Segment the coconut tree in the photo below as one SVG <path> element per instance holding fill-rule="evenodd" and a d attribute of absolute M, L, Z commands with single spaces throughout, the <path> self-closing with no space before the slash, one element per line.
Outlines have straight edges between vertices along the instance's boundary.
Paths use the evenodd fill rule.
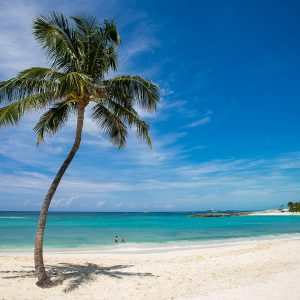
<path fill-rule="evenodd" d="M 51 136 L 61 129 L 71 116 L 76 116 L 77 121 L 76 132 L 73 145 L 67 157 L 59 169 L 43 201 L 37 228 L 34 252 L 34 259 L 36 274 L 38 278 L 37 285 L 43 287 L 53 285 L 45 270 L 43 258 L 43 244 L 46 221 L 49 207 L 54 194 L 64 174 L 74 157 L 80 145 L 86 107 L 91 104 L 91 118 L 97 123 L 99 130 L 108 136 L 112 144 L 119 148 L 125 147 L 129 129 L 134 125 L 139 138 L 142 138 L 151 148 L 151 140 L 149 134 L 149 125 L 141 119 L 135 108 L 139 108 L 150 111 L 155 110 L 159 99 L 158 87 L 153 83 L 138 76 L 125 75 L 112 77 L 112 72 L 117 70 L 117 55 L 116 48 L 120 43 L 120 39 L 116 25 L 113 20 L 105 20 L 100 24 L 93 18 L 78 16 L 67 18 L 61 14 L 53 12 L 36 18 L 33 23 L 33 35 L 44 51 L 49 63 L 49 68 L 43 67 L 33 67 L 20 72 L 16 77 L 0 82 L 0 126 L 5 126 L 18 124 L 21 118 L 28 112 L 40 110 L 42 114 L 34 128 L 37 135 L 37 146 L 41 143 L 47 135 Z"/>

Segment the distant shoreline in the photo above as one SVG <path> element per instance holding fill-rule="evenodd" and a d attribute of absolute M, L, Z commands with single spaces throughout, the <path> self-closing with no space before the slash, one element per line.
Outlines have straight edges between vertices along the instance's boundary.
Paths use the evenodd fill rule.
<path fill-rule="evenodd" d="M 224 213 L 220 213 L 216 212 L 208 213 L 192 214 L 191 217 L 202 217 L 206 218 L 211 217 L 227 217 L 246 216 L 300 216 L 300 212 L 291 212 L 286 209 L 281 209 L 283 210 L 277 209 L 268 209 L 270 210 L 265 210 L 248 212 L 244 212 Z"/>
<path fill-rule="evenodd" d="M 279 209 L 269 209 L 271 210 L 267 210 L 252 212 L 247 215 L 251 215 L 268 216 L 300 216 L 300 212 L 291 212 L 286 209 L 281 210 Z"/>

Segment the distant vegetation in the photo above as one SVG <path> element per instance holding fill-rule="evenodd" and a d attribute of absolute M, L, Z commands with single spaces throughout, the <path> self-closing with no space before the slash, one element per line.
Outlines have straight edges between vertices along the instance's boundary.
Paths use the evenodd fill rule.
<path fill-rule="evenodd" d="M 288 205 L 289 211 L 292 212 L 300 212 L 300 202 L 289 202 Z"/>

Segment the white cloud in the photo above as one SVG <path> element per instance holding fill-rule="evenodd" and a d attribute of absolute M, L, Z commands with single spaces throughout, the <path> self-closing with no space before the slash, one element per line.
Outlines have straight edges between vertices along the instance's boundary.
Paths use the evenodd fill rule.
<path fill-rule="evenodd" d="M 204 113 L 206 114 L 203 114 L 201 118 L 191 123 L 184 126 L 182 127 L 185 128 L 192 128 L 201 126 L 207 124 L 211 121 L 211 116 L 213 113 L 213 111 L 212 110 L 208 110 Z"/>
<path fill-rule="evenodd" d="M 189 128 L 200 127 L 198 126 L 204 125 L 210 122 L 211 121 L 211 117 L 207 116 L 207 117 L 202 118 L 195 121 L 189 124 L 184 126 L 184 128 Z"/>
<path fill-rule="evenodd" d="M 160 41 L 156 38 L 155 33 L 157 29 L 154 25 L 149 23 L 145 21 L 140 21 L 138 26 L 133 30 L 131 30 L 130 35 L 124 42 L 124 45 L 119 48 L 120 55 L 119 64 L 120 69 L 119 70 L 120 73 L 127 72 L 132 70 L 131 66 L 136 56 L 142 53 L 151 52 L 159 45 Z"/>
<path fill-rule="evenodd" d="M 79 198 L 78 196 L 70 196 L 72 197 L 64 198 L 53 198 L 52 203 L 51 202 L 52 207 L 56 208 L 60 208 L 64 207 L 66 208 L 70 206 L 74 201 L 75 200 Z"/>
<path fill-rule="evenodd" d="M 106 201 L 99 201 L 96 206 L 99 207 L 100 207 L 106 204 Z"/>
<path fill-rule="evenodd" d="M 214 160 L 203 163 L 177 167 L 165 164 L 153 166 L 149 165 L 135 169 L 124 169 L 120 167 L 118 171 L 112 169 L 110 173 L 102 171 L 105 175 L 94 180 L 82 180 L 68 173 L 61 183 L 54 201 L 54 208 L 80 207 L 80 202 L 73 202 L 78 198 L 90 201 L 89 208 L 93 210 L 100 207 L 115 208 L 123 207 L 135 209 L 171 209 L 178 210 L 184 202 L 187 208 L 196 209 L 200 206 L 204 209 L 210 206 L 225 208 L 248 208 L 251 198 L 254 202 L 250 205 L 268 203 L 272 207 L 285 202 L 289 199 L 293 199 L 300 191 L 300 185 L 295 178 L 287 173 L 286 164 L 284 169 L 278 169 L 278 163 L 289 161 L 289 168 L 295 171 L 294 160 L 297 165 L 300 158 L 300 153 L 287 153 L 281 156 L 263 160 L 259 158 L 247 159 Z M 21 171 L 11 175 L 0 175 L 0 191 L 5 191 L 5 195 L 13 195 L 21 198 L 25 197 L 32 200 L 23 202 L 25 206 L 38 207 L 52 180 L 51 176 L 36 172 Z M 100 198 L 110 199 L 109 203 L 105 200 L 95 200 Z M 120 199 L 126 197 L 126 206 Z M 75 194 L 75 198 L 68 195 Z M 166 202 L 161 202 L 163 198 Z"/>
<path fill-rule="evenodd" d="M 34 40 L 32 34 L 32 21 L 39 12 L 39 7 L 36 2 L 17 0 L 13 1 L 1 1 L 0 4 L 0 49 L 0 73 L 3 78 L 14 76 L 17 72 L 29 67 L 46 64 L 38 45 Z"/>
<path fill-rule="evenodd" d="M 34 172 L 22 172 L 9 175 L 5 175 L 1 174 L 0 185 L 0 189 L 8 193 L 31 193 L 40 194 L 41 191 L 46 192 L 52 181 L 52 176 L 48 176 Z M 93 181 L 83 180 L 69 176 L 65 176 L 65 177 L 60 184 L 59 189 L 62 193 L 67 193 L 70 191 L 82 196 L 89 194 L 92 195 L 97 194 L 101 194 L 109 192 L 115 192 L 131 190 L 135 187 L 131 184 L 118 182 L 104 182 L 100 183 Z"/>
<path fill-rule="evenodd" d="M 173 205 L 171 204 L 165 204 L 165 208 L 170 209 L 174 208 L 173 207 Z"/>

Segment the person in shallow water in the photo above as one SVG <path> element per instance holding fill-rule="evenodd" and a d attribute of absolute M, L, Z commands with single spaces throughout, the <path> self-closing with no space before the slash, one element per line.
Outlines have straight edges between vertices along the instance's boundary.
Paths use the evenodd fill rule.
<path fill-rule="evenodd" d="M 115 240 L 114 240 L 116 244 L 118 241 L 118 236 L 115 236 Z"/>
<path fill-rule="evenodd" d="M 125 242 L 125 240 L 122 236 L 122 242 Z"/>

